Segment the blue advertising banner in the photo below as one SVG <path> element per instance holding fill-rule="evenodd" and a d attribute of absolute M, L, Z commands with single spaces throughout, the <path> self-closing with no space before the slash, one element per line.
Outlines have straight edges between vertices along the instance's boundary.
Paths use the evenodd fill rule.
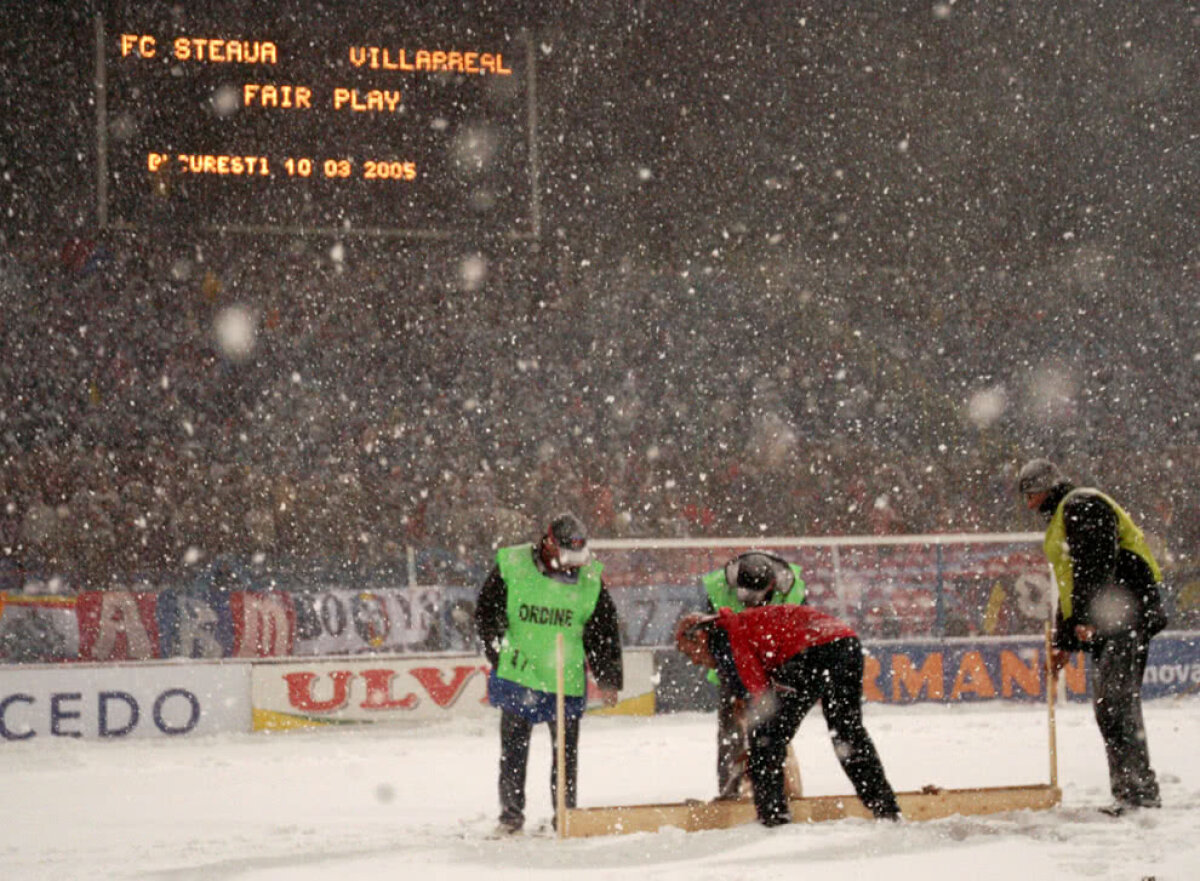
<path fill-rule="evenodd" d="M 1194 695 L 1200 693 L 1200 632 L 1166 632 L 1151 640 L 1151 649 L 1143 684 L 1143 698 L 1150 699 L 1171 696 Z"/>
<path fill-rule="evenodd" d="M 999 699 L 1026 700 L 1046 700 L 1044 640 L 1033 638 L 997 639 L 965 638 L 941 641 L 899 642 L 875 642 L 866 644 L 868 654 L 864 676 L 864 699 L 897 704 L 924 701 L 952 703 Z M 1168 632 L 1153 639 L 1143 687 L 1143 698 L 1150 699 L 1200 692 L 1200 634 Z M 1061 675 L 1059 694 L 1071 700 L 1089 700 L 1089 662 L 1083 654 L 1075 654 Z"/>
<path fill-rule="evenodd" d="M 1044 639 L 1030 637 L 997 639 L 967 638 L 938 641 L 878 641 L 865 643 L 864 700 L 898 705 L 921 702 L 956 703 L 1003 700 L 1038 702 L 1046 700 Z M 1153 639 L 1142 692 L 1145 700 L 1200 694 L 1200 632 L 1166 632 Z M 677 650 L 656 651 L 656 705 L 658 712 L 710 711 L 716 708 L 717 688 L 706 680 L 703 670 L 689 663 Z M 1059 678 L 1059 698 L 1082 702 L 1090 699 L 1087 658 L 1077 653 Z"/>

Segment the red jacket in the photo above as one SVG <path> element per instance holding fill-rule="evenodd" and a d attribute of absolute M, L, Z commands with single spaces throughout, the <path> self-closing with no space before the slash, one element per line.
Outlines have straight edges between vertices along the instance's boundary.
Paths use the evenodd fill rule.
<path fill-rule="evenodd" d="M 739 677 L 748 691 L 756 695 L 767 691 L 771 687 L 770 674 L 797 654 L 816 646 L 857 635 L 849 625 L 837 618 L 810 606 L 789 604 L 751 607 L 738 614 L 727 608 L 720 609 L 715 623 L 728 634 L 730 646 Z"/>

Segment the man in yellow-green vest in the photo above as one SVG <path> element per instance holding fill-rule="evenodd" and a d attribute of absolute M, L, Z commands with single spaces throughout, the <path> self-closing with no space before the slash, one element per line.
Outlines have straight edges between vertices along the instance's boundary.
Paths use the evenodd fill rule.
<path fill-rule="evenodd" d="M 497 835 L 518 834 L 524 825 L 526 771 L 533 724 L 548 723 L 553 744 L 557 735 L 557 634 L 564 635 L 564 718 L 566 807 L 576 805 L 579 723 L 586 707 L 587 671 L 589 667 L 607 706 L 615 705 L 624 680 L 618 614 L 601 578 L 602 565 L 591 556 L 584 524 L 570 512 L 555 517 L 538 543 L 499 548 L 495 565 L 481 589 L 475 611 L 476 630 L 492 669 L 488 681 L 488 702 L 501 710 L 499 791 L 501 811 Z M 554 749 L 551 773 L 551 803 L 557 805 L 557 753 Z"/>
<path fill-rule="evenodd" d="M 1095 717 L 1105 745 L 1114 804 L 1102 810 L 1116 817 L 1137 808 L 1157 808 L 1161 803 L 1158 782 L 1151 767 L 1141 704 L 1141 690 L 1151 638 L 1166 627 L 1160 569 L 1138 526 L 1119 504 L 1097 489 L 1075 486 L 1053 462 L 1038 458 L 1027 463 L 1018 474 L 1018 488 L 1029 510 L 1038 512 L 1048 524 L 1043 546 L 1058 588 L 1058 604 L 1053 642 L 1053 664 L 1056 672 L 1065 665 L 1071 652 L 1082 651 L 1091 656 L 1091 687 Z"/>
<path fill-rule="evenodd" d="M 803 604 L 805 600 L 805 584 L 799 567 L 770 552 L 758 550 L 750 550 L 734 556 L 722 568 L 703 575 L 700 580 L 707 599 L 709 613 L 715 614 L 723 607 L 739 613 L 749 607 L 780 604 Z M 709 670 L 709 680 L 720 687 L 718 702 L 718 740 L 717 759 L 718 797 L 731 798 L 738 796 L 746 765 L 747 747 L 743 721 L 743 705 L 731 690 L 721 685 L 714 670 Z M 798 798 L 801 793 L 799 768 L 789 747 L 787 770 L 788 795 Z"/>

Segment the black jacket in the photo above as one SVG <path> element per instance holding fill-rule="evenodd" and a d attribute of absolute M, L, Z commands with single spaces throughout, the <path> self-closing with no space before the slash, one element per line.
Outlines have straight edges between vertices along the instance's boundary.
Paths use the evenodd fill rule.
<path fill-rule="evenodd" d="M 1161 595 L 1150 567 L 1139 555 L 1119 547 L 1117 514 L 1104 499 L 1094 494 L 1080 494 L 1066 503 L 1063 514 L 1066 537 L 1072 563 L 1072 615 L 1064 621 L 1060 607 L 1057 614 L 1054 647 L 1067 651 L 1087 650 L 1091 646 L 1080 643 L 1075 634 L 1076 625 L 1087 625 L 1096 629 L 1100 638 L 1120 632 L 1135 632 L 1148 637 L 1162 629 L 1165 622 L 1151 621 L 1155 608 L 1161 610 Z M 1103 616 L 1097 617 L 1095 602 L 1099 595 L 1115 596 L 1119 604 L 1134 607 L 1137 613 L 1115 626 Z M 1075 489 L 1075 485 L 1063 483 L 1053 489 L 1039 510 L 1048 517 L 1052 516 L 1066 495 Z"/>
<path fill-rule="evenodd" d="M 584 628 L 583 640 L 588 666 L 597 684 L 604 688 L 620 689 L 623 685 L 623 668 L 618 613 L 603 581 L 594 612 Z M 493 568 L 480 590 L 475 611 L 476 630 L 486 657 L 493 668 L 497 665 L 501 640 L 508 626 L 507 613 L 507 587 L 498 566 Z"/>

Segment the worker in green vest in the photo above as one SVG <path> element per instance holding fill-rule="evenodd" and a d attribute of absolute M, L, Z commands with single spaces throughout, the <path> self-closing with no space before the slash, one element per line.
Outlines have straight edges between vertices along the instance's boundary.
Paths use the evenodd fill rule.
<path fill-rule="evenodd" d="M 475 611 L 476 630 L 491 668 L 488 683 L 488 702 L 501 710 L 499 791 L 501 811 L 497 835 L 518 834 L 524 825 L 526 771 L 533 725 L 547 722 L 553 744 L 557 736 L 557 635 L 563 634 L 564 719 L 566 807 L 576 805 L 580 718 L 586 709 L 587 671 L 590 667 L 605 706 L 615 706 L 624 680 L 618 614 L 601 577 L 602 566 L 590 553 L 585 525 L 571 512 L 555 517 L 538 543 L 499 548 L 494 566 L 481 589 Z M 557 753 L 554 749 L 551 773 L 551 801 L 557 807 Z"/>
<path fill-rule="evenodd" d="M 759 550 L 750 550 L 734 556 L 721 568 L 703 575 L 700 580 L 707 598 L 709 612 L 714 614 L 723 607 L 739 613 L 749 607 L 776 604 L 803 604 L 805 600 L 805 584 L 799 567 L 770 552 Z M 719 687 L 717 769 L 719 798 L 737 798 L 744 778 L 748 748 L 746 739 L 743 702 L 717 678 L 715 670 L 709 670 L 708 679 Z M 799 767 L 789 745 L 787 775 L 789 796 L 799 797 L 801 792 Z"/>
<path fill-rule="evenodd" d="M 1151 767 L 1141 702 L 1141 690 L 1151 638 L 1167 626 L 1161 587 L 1162 573 L 1140 530 L 1122 506 L 1099 490 L 1075 486 L 1053 462 L 1038 458 L 1027 463 L 1018 474 L 1018 488 L 1028 509 L 1039 513 L 1048 524 L 1043 548 L 1059 591 L 1051 661 L 1056 674 L 1065 665 L 1071 652 L 1082 651 L 1091 656 L 1091 679 L 1094 714 L 1105 745 L 1114 803 L 1102 810 L 1116 816 L 1137 808 L 1155 808 L 1161 805 L 1158 781 Z"/>

